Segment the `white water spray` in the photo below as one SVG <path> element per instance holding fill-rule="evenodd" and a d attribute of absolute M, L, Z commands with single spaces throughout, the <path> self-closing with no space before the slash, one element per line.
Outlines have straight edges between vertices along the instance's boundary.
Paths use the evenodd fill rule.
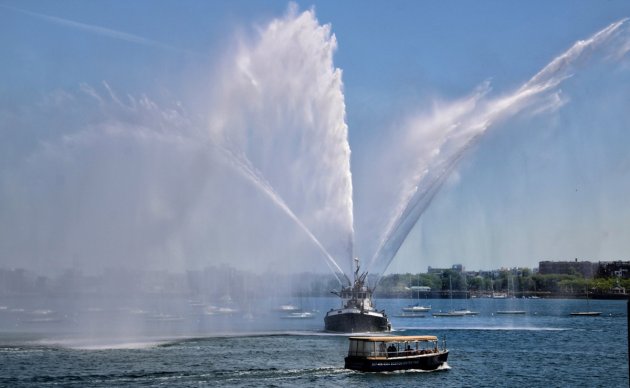
<path fill-rule="evenodd" d="M 382 236 L 377 249 L 369 263 L 369 269 L 374 273 L 382 275 L 391 263 L 409 233 L 431 202 L 457 164 L 469 149 L 473 147 L 492 125 L 521 113 L 537 113 L 559 108 L 564 102 L 558 95 L 558 86 L 576 70 L 581 61 L 594 51 L 603 46 L 615 42 L 613 51 L 618 54 L 620 50 L 626 50 L 629 39 L 627 28 L 623 28 L 627 18 L 610 25 L 584 41 L 578 41 L 569 49 L 557 57 L 514 92 L 496 99 L 486 99 L 487 85 L 468 98 L 453 104 L 445 110 L 437 110 L 432 116 L 412 119 L 406 127 L 413 144 L 423 149 L 415 169 L 410 174 L 407 182 L 408 188 Z M 618 34 L 625 34 L 621 39 L 613 41 Z M 428 144 L 419 143 L 428 138 Z M 413 137 L 420 133 L 419 139 Z"/>
<path fill-rule="evenodd" d="M 256 42 L 243 45 L 221 75 L 221 86 L 212 105 L 211 119 L 211 132 L 216 143 L 247 160 L 256 170 L 252 180 L 304 230 L 322 251 L 326 251 L 327 262 L 348 275 L 352 270 L 353 220 L 352 209 L 352 183 L 350 171 L 350 151 L 345 120 L 345 107 L 340 70 L 334 67 L 332 57 L 337 45 L 328 25 L 319 25 L 312 10 L 298 14 L 293 6 L 284 18 L 275 20 L 262 30 Z M 333 257 L 341 261 L 337 266 Z"/>
<path fill-rule="evenodd" d="M 194 257 L 203 263 L 222 255 L 213 250 L 219 243 L 202 241 L 231 221 L 232 214 L 209 223 L 225 197 L 233 180 L 213 180 L 212 152 L 221 156 L 289 217 L 319 250 L 327 265 L 341 280 L 351 274 L 354 243 L 353 191 L 341 69 L 335 68 L 332 59 L 337 43 L 328 25 L 319 25 L 312 10 L 298 14 L 294 7 L 286 15 L 261 29 L 255 41 L 244 43 L 218 74 L 214 98 L 209 104 L 209 127 L 213 145 L 208 153 L 206 133 L 202 134 L 184 112 L 160 110 L 148 97 L 129 98 L 128 106 L 105 84 L 110 100 L 86 85 L 81 90 L 107 110 L 83 128 L 83 120 L 91 114 L 80 108 L 79 99 L 68 93 L 57 93 L 53 112 L 74 118 L 46 116 L 46 124 L 36 123 L 36 128 L 61 127 L 59 139 L 35 139 L 45 145 L 12 170 L 3 168 L 0 195 L 6 210 L 2 215 L 4 254 L 20 262 L 51 257 L 50 266 L 63 266 L 74 260 L 112 261 L 155 260 L 158 255 L 165 266 Z M 400 158 L 413 155 L 413 171 L 403 171 L 404 185 L 397 209 L 392 214 L 366 269 L 381 275 L 391 263 L 404 240 L 461 159 L 493 125 L 523 112 L 534 113 L 558 108 L 564 103 L 558 87 L 596 50 L 609 44 L 613 60 L 626 54 L 630 48 L 625 18 L 580 42 L 555 59 L 514 92 L 498 98 L 488 98 L 489 88 L 486 84 L 467 97 L 441 107 L 429 115 L 411 119 L 407 124 L 406 148 L 390 150 Z M 235 248 L 224 257 L 248 256 Z M 3 115 L 21 123 L 13 111 Z"/>
<path fill-rule="evenodd" d="M 240 158 L 229 150 L 215 145 L 214 150 L 223 156 L 224 160 L 231 164 L 236 170 L 259 189 L 266 194 L 269 199 L 277 206 L 284 211 L 291 220 L 308 236 L 311 241 L 321 252 L 326 261 L 326 263 L 341 285 L 350 284 L 350 280 L 327 250 L 295 214 L 264 178 L 247 161 Z"/>

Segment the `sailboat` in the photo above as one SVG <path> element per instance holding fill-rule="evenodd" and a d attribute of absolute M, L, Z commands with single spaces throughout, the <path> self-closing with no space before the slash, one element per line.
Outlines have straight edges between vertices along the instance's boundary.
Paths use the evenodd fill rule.
<path fill-rule="evenodd" d="M 427 292 L 431 291 L 429 287 L 417 286 L 411 286 L 410 289 L 412 293 L 413 298 L 413 293 L 416 289 L 418 292 L 418 301 L 413 305 L 409 305 L 406 307 L 402 308 L 403 312 L 408 313 L 413 313 L 415 314 L 404 314 L 401 316 L 422 316 L 424 315 L 419 315 L 414 313 L 421 313 L 427 312 L 431 310 L 431 305 L 425 306 L 420 304 L 419 300 L 419 296 L 421 291 Z M 418 275 L 419 279 L 420 281 L 420 275 Z"/>
<path fill-rule="evenodd" d="M 460 308 L 462 309 L 453 310 L 453 312 L 458 313 L 462 313 L 465 315 L 475 316 L 479 314 L 478 312 L 469 310 L 468 308 Z M 466 280 L 464 277 L 465 288 L 468 289 L 467 282 L 466 284 Z"/>
<path fill-rule="evenodd" d="M 590 310 L 589 296 L 588 286 L 585 291 L 586 291 L 587 309 L 589 310 L 585 311 L 571 312 L 570 315 L 573 316 L 597 316 L 601 315 L 601 312 L 591 311 Z"/>
<path fill-rule="evenodd" d="M 501 310 L 496 312 L 496 314 L 505 315 L 522 315 L 526 314 L 526 311 L 522 310 Z M 507 293 L 509 297 L 510 291 L 510 278 L 512 281 L 512 298 L 515 298 L 515 288 L 514 281 L 513 277 L 509 277 L 508 280 L 508 291 Z"/>
<path fill-rule="evenodd" d="M 280 307 L 288 307 L 284 312 L 289 313 L 280 317 L 283 319 L 312 319 L 316 317 L 313 311 L 306 311 L 303 307 L 303 301 L 301 296 L 300 299 L 300 306 L 298 307 L 291 305 L 284 305 Z M 293 309 L 288 309 L 289 306 Z"/>
<path fill-rule="evenodd" d="M 495 293 L 493 283 L 494 285 L 494 280 L 491 280 L 491 298 L 494 299 L 506 299 L 508 294 L 500 292 L 496 292 Z"/>
<path fill-rule="evenodd" d="M 452 281 L 450 275 L 449 278 L 449 295 L 451 310 L 447 312 L 436 312 L 432 314 L 435 317 L 463 317 L 467 315 L 464 311 L 458 310 L 453 310 L 452 305 Z"/>

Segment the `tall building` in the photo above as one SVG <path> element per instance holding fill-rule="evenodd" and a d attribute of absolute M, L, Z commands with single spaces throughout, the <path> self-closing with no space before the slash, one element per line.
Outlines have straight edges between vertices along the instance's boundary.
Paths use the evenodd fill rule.
<path fill-rule="evenodd" d="M 611 261 L 609 262 L 600 262 L 598 268 L 597 275 L 601 277 L 616 277 L 626 279 L 630 278 L 630 261 Z"/>

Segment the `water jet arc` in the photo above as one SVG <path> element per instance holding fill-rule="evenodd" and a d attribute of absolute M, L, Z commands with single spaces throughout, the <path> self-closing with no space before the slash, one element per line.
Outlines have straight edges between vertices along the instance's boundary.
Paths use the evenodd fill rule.
<path fill-rule="evenodd" d="M 351 283 L 347 276 L 321 243 L 291 209 L 277 192 L 273 188 L 263 176 L 253 168 L 249 162 L 243 157 L 239 157 L 229 150 L 216 144 L 211 144 L 225 159 L 233 167 L 248 181 L 263 193 L 295 223 L 309 238 L 322 253 L 327 265 L 341 285 L 345 284 L 350 285 Z"/>
<path fill-rule="evenodd" d="M 570 72 L 573 66 L 581 57 L 586 56 L 601 45 L 608 43 L 629 19 L 624 18 L 591 35 L 588 39 L 578 41 L 560 55 L 556 57 L 514 92 L 503 97 L 489 101 L 476 110 L 470 111 L 467 123 L 483 123 L 476 128 L 468 125 L 462 127 L 462 131 L 471 130 L 477 131 L 471 138 L 463 142 L 459 149 L 449 158 L 437 165 L 433 170 L 443 165 L 440 171 L 427 182 L 423 191 L 417 191 L 418 185 L 422 184 L 426 176 L 422 177 L 417 184 L 415 193 L 410 197 L 402 211 L 395 216 L 370 262 L 370 267 L 384 262 L 383 268 L 375 270 L 378 276 L 375 286 L 382 275 L 389 266 L 404 241 L 413 227 L 427 208 L 447 178 L 468 149 L 472 147 L 487 130 L 491 126 L 498 120 L 514 116 L 533 104 L 536 97 L 544 97 L 545 93 L 556 88 L 565 80 L 571 77 Z"/>

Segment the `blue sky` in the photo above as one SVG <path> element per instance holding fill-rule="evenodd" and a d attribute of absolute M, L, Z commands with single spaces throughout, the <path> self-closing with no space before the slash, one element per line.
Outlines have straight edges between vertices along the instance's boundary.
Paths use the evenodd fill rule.
<path fill-rule="evenodd" d="M 526 2 L 431 2 L 399 1 L 389 6 L 377 1 L 347 2 L 324 1 L 320 2 L 297 2 L 303 10 L 314 6 L 319 22 L 331 24 L 340 45 L 334 63 L 344 70 L 344 83 L 349 103 L 353 103 L 353 89 L 363 91 L 356 94 L 365 98 L 376 91 L 404 99 L 425 93 L 460 95 L 467 92 L 484 79 L 491 78 L 496 87 L 514 85 L 539 69 L 555 55 L 577 40 L 626 15 L 630 6 L 624 1 L 584 1 Z M 110 78 L 124 79 L 130 87 L 147 89 L 155 86 L 155 79 L 183 66 L 199 66 L 201 60 L 216 57 L 233 41 L 235 33 L 251 30 L 284 13 L 288 3 L 283 1 L 254 2 L 250 1 L 213 2 L 187 1 L 182 5 L 173 1 L 94 2 L 68 1 L 50 2 L 32 1 L 4 2 L 2 45 L 11 55 L 3 63 L 3 72 L 22 85 L 27 79 L 34 89 L 50 86 L 74 86 L 77 80 L 89 82 Z M 126 33 L 199 54 L 189 56 L 132 43 L 17 12 L 7 6 Z"/>
<path fill-rule="evenodd" d="M 480 142 L 468 153 L 416 226 L 390 266 L 389 271 L 424 271 L 428 265 L 436 267 L 460 263 L 471 269 L 521 265 L 531 267 L 545 259 L 627 260 L 630 211 L 625 198 L 630 194 L 630 162 L 623 146 L 630 144 L 627 109 L 630 93 L 621 86 L 629 80 L 628 57 L 607 61 L 605 51 L 596 51 L 580 63 L 561 87 L 564 104 L 558 111 L 533 117 L 515 117 L 493 125 Z M 319 24 L 329 24 L 337 42 L 333 65 L 341 70 L 352 167 L 358 254 L 371 255 L 373 235 L 361 229 L 378 200 L 372 194 L 375 177 L 370 163 L 373 153 L 396 154 L 396 148 L 380 149 L 411 116 L 467 97 L 489 82 L 488 97 L 499 97 L 517 89 L 573 44 L 630 15 L 628 1 L 441 1 L 361 1 L 297 1 L 300 12 L 313 8 Z M 95 120 L 77 103 L 72 110 L 41 110 L 42 101 L 92 90 L 106 95 L 109 87 L 116 96 L 146 96 L 157 104 L 175 104 L 192 115 L 204 113 L 221 67 L 240 44 L 252 44 L 272 19 L 284 17 L 290 4 L 284 1 L 54 1 L 0 1 L 0 105 L 4 119 L 0 132 L 3 142 L 0 159 L 5 195 L 20 196 L 12 185 L 47 142 L 58 142 L 71 132 L 63 116 L 73 114 L 72 126 Z M 63 233 L 50 236 L 43 230 L 39 250 L 22 254 L 23 245 L 0 241 L 0 263 L 31 262 L 40 266 L 48 239 L 63 238 Z M 26 201 L 5 202 L 14 218 L 0 216 L 1 230 L 8 230 L 25 217 L 47 217 L 55 210 L 35 206 Z M 46 171 L 40 179 L 23 183 L 20 190 L 35 191 L 35 186 L 49 178 L 55 185 L 54 171 Z M 123 119 L 121 113 L 99 111 L 101 123 Z M 140 247 L 149 242 L 128 242 L 137 256 L 149 254 Z M 61 261 L 66 265 L 80 261 L 83 253 Z M 108 150 L 126 146 L 114 144 Z"/>

